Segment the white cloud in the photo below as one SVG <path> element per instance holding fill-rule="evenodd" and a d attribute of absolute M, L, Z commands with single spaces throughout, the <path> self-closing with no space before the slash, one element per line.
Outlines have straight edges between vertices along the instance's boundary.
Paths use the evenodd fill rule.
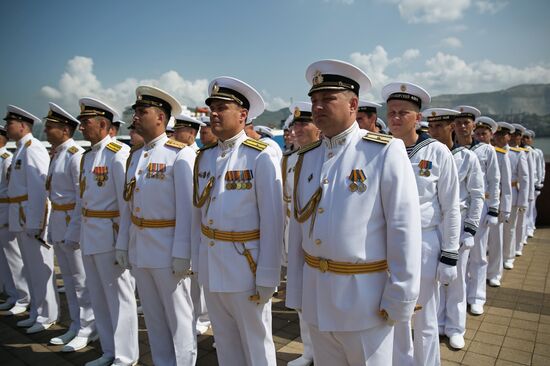
<path fill-rule="evenodd" d="M 459 38 L 453 37 L 448 37 L 446 38 L 441 41 L 442 46 L 452 48 L 458 48 L 462 47 L 462 43 Z"/>
<path fill-rule="evenodd" d="M 276 96 L 277 97 L 272 97 L 269 92 L 265 89 L 261 90 L 262 99 L 263 98 L 265 103 L 266 109 L 272 111 L 276 111 L 282 108 L 288 107 L 291 104 L 289 100 L 284 100 L 286 99 Z"/>
<path fill-rule="evenodd" d="M 416 58 L 419 57 L 420 53 L 421 52 L 417 49 L 409 49 L 404 52 L 402 57 L 403 57 L 404 60 L 411 60 Z"/>
<path fill-rule="evenodd" d="M 479 12 L 482 14 L 488 13 L 489 14 L 494 14 L 501 10 L 508 5 L 508 1 L 496 0 L 477 0 L 475 4 Z"/>
<path fill-rule="evenodd" d="M 402 56 L 392 58 L 382 46 L 377 45 L 371 53 L 364 54 L 357 52 L 350 54 L 350 61 L 367 73 L 373 84 L 372 90 L 363 97 L 373 100 L 380 100 L 380 90 L 388 82 L 401 80 L 416 83 L 424 87 L 433 95 L 453 93 L 457 94 L 501 90 L 515 85 L 529 83 L 550 83 L 550 66 L 546 65 L 527 66 L 522 68 L 496 63 L 490 60 L 482 60 L 469 63 L 455 55 L 439 52 L 434 56 L 425 61 L 423 70 L 412 72 L 407 70 L 406 55 L 415 54 L 412 50 L 405 51 Z"/>
<path fill-rule="evenodd" d="M 409 23 L 437 23 L 456 20 L 462 18 L 463 14 L 471 5 L 471 0 L 388 0 L 391 2 L 397 4 L 401 17 Z"/>
<path fill-rule="evenodd" d="M 61 102 L 64 108 L 74 113 L 78 112 L 78 99 L 87 96 L 97 98 L 107 103 L 122 113 L 124 109 L 135 101 L 135 90 L 138 85 L 151 85 L 164 89 L 185 105 L 203 105 L 207 94 L 208 81 L 204 78 L 193 81 L 186 80 L 175 71 L 167 71 L 157 79 L 148 79 L 140 80 L 133 78 L 128 78 L 121 82 L 105 88 L 93 72 L 93 59 L 86 57 L 76 56 L 68 61 L 65 72 L 61 76 L 57 87 L 45 86 L 41 88 L 41 94 L 48 99 Z"/>

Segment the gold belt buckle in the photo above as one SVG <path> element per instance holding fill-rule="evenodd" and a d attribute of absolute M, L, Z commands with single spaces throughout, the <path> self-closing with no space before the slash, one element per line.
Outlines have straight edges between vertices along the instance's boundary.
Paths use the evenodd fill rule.
<path fill-rule="evenodd" d="M 324 273 L 329 270 L 328 269 L 329 267 L 328 260 L 320 258 L 319 261 L 319 270 L 323 273 Z"/>

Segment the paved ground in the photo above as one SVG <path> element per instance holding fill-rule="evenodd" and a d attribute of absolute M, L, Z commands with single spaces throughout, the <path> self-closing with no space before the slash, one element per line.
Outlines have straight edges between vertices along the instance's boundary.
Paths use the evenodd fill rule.
<path fill-rule="evenodd" d="M 539 229 L 524 250 L 524 255 L 516 260 L 514 271 L 506 271 L 500 288 L 488 288 L 488 300 L 485 314 L 481 316 L 468 316 L 465 350 L 453 351 L 449 347 L 445 338 L 440 341 L 443 365 L 550 365 L 550 229 Z M 60 322 L 49 330 L 29 337 L 14 325 L 24 316 L 12 317 L 0 316 L 0 364 L 5 366 L 26 365 L 81 365 L 100 356 L 99 349 L 99 342 L 95 342 L 85 349 L 71 354 L 58 353 L 61 347 L 48 345 L 49 338 L 64 333 L 68 323 L 66 311 Z M 279 365 L 286 365 L 287 361 L 294 359 L 301 353 L 302 347 L 299 336 L 299 327 L 296 313 L 284 307 L 284 288 L 273 302 L 273 331 Z M 217 365 L 216 351 L 212 347 L 213 338 L 210 331 L 199 338 L 199 352 L 197 365 L 204 366 Z M 140 316 L 140 365 L 152 365 L 143 318 Z M 64 303 L 64 294 L 60 297 Z M 66 310 L 66 303 L 62 308 Z"/>

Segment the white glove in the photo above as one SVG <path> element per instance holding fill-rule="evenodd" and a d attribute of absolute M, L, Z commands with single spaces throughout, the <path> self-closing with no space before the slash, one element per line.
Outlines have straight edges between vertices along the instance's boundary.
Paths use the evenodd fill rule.
<path fill-rule="evenodd" d="M 472 236 L 472 234 L 468 232 L 463 232 L 460 239 L 460 247 L 464 250 L 470 249 L 473 248 L 475 242 L 474 241 L 474 236 Z"/>
<path fill-rule="evenodd" d="M 40 229 L 26 229 L 26 231 L 25 231 L 28 236 L 32 238 L 36 238 L 36 236 L 40 235 L 40 234 L 42 230 Z"/>
<path fill-rule="evenodd" d="M 122 250 L 116 249 L 115 251 L 115 255 L 116 261 L 120 268 L 124 270 L 128 269 L 132 269 L 131 268 L 129 261 L 128 252 L 127 250 Z"/>
<path fill-rule="evenodd" d="M 486 214 L 484 220 L 484 225 L 487 226 L 494 226 L 498 225 L 499 221 L 497 216 L 491 216 L 493 215 Z"/>
<path fill-rule="evenodd" d="M 441 285 L 448 285 L 454 280 L 457 278 L 457 268 L 456 266 L 452 266 L 441 262 L 439 262 L 437 270 L 437 280 L 439 281 Z"/>
<path fill-rule="evenodd" d="M 67 248 L 74 251 L 80 249 L 80 244 L 77 242 L 70 240 L 65 240 L 63 245 Z"/>
<path fill-rule="evenodd" d="M 172 261 L 172 271 L 175 277 L 181 279 L 189 275 L 190 273 L 190 268 L 191 266 L 190 259 L 178 258 L 173 258 Z"/>
<path fill-rule="evenodd" d="M 500 212 L 498 218 L 499 223 L 501 223 L 508 222 L 508 221 L 510 217 L 510 213 L 508 212 Z"/>
<path fill-rule="evenodd" d="M 275 287 L 256 286 L 257 295 L 259 295 L 259 299 L 258 297 L 257 302 L 259 304 L 264 304 L 268 302 L 272 297 L 275 291 L 276 291 L 276 287 Z"/>

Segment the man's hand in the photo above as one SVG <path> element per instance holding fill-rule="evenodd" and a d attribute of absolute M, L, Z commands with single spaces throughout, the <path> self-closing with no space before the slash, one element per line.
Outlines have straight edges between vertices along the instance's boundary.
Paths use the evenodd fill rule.
<path fill-rule="evenodd" d="M 179 279 L 181 279 L 191 274 L 190 270 L 191 264 L 190 259 L 178 258 L 173 258 L 172 261 L 172 271 L 175 277 Z"/>
<path fill-rule="evenodd" d="M 448 285 L 454 280 L 457 278 L 457 270 L 456 266 L 452 266 L 441 262 L 438 264 L 437 273 L 437 280 L 443 285 Z"/>
<path fill-rule="evenodd" d="M 116 261 L 120 268 L 124 270 L 128 269 L 132 269 L 131 268 L 129 261 L 128 252 L 127 250 L 121 250 L 117 249 L 116 251 L 115 249 L 115 255 Z"/>

